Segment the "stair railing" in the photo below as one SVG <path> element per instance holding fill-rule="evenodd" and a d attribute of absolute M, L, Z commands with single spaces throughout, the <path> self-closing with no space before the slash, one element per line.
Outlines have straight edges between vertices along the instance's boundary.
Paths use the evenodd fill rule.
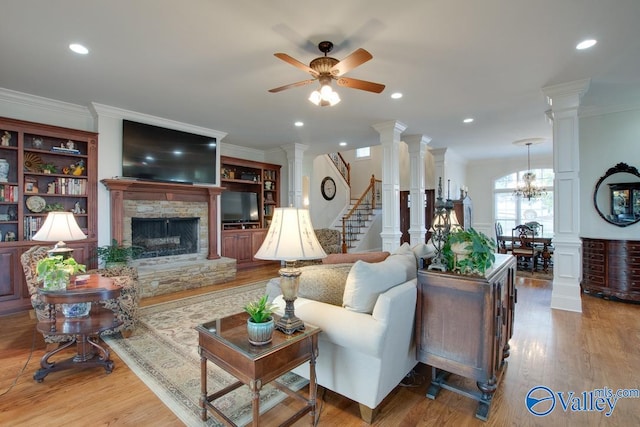
<path fill-rule="evenodd" d="M 348 248 L 355 238 L 373 210 L 380 206 L 381 202 L 381 189 L 382 181 L 377 179 L 372 175 L 368 186 L 354 205 L 342 218 L 342 252 L 347 253 Z"/>
<path fill-rule="evenodd" d="M 346 162 L 340 153 L 329 153 L 328 155 L 338 170 L 345 180 L 348 186 L 350 187 L 350 164 Z"/>

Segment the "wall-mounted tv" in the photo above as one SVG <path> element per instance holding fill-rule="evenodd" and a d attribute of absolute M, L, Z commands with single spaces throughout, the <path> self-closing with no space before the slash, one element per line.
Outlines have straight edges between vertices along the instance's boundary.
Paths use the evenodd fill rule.
<path fill-rule="evenodd" d="M 123 120 L 122 143 L 122 177 L 158 181 L 184 183 L 213 184 L 217 183 L 216 162 L 216 138 L 125 120 Z"/>
<path fill-rule="evenodd" d="M 254 192 L 225 191 L 221 193 L 221 222 L 226 223 L 255 222 L 259 221 L 258 200 L 258 194 Z"/>

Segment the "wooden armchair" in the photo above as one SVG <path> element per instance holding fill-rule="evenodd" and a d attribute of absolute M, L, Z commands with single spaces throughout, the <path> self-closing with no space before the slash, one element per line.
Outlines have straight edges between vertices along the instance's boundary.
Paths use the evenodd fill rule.
<path fill-rule="evenodd" d="M 122 321 L 121 325 L 116 328 L 105 331 L 103 334 L 113 334 L 119 332 L 125 337 L 130 336 L 135 327 L 139 302 L 139 288 L 136 269 L 128 266 L 115 269 L 92 270 L 88 273 L 99 273 L 106 277 L 111 277 L 114 281 L 122 286 L 121 295 L 115 299 L 100 301 L 101 305 L 115 312 L 118 319 Z M 39 284 L 36 267 L 39 261 L 48 256 L 47 252 L 50 248 L 42 246 L 33 246 L 21 255 L 21 261 L 26 281 L 31 298 L 31 302 L 38 320 L 47 320 L 49 316 L 48 305 L 42 301 L 37 292 Z M 69 336 L 57 335 L 44 335 L 45 341 L 48 344 L 65 342 L 69 340 Z M 55 308 L 60 312 L 60 306 Z"/>
<path fill-rule="evenodd" d="M 532 228 L 525 225 L 519 225 L 512 229 L 512 237 L 513 243 L 512 254 L 518 259 L 518 265 L 522 265 L 528 269 L 530 267 L 532 274 L 537 267 L 537 261 L 540 254 L 541 250 L 535 246 L 535 234 Z"/>
<path fill-rule="evenodd" d="M 504 237 L 503 230 L 502 226 L 500 222 L 495 222 L 495 228 L 497 247 L 498 253 L 505 254 L 512 251 L 513 246 L 512 242 L 505 241 L 502 237 Z"/>

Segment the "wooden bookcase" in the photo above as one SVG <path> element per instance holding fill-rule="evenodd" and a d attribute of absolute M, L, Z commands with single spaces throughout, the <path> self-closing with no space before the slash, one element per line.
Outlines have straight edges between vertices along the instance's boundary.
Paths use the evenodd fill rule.
<path fill-rule="evenodd" d="M 97 263 L 93 255 L 97 240 L 97 149 L 98 135 L 94 133 L 0 117 L 0 163 L 8 163 L 8 174 L 4 183 L 4 174 L 0 172 L 0 265 L 0 315 L 30 308 L 30 297 L 25 281 L 20 259 L 22 253 L 35 244 L 53 246 L 53 243 L 32 241 L 31 238 L 39 228 L 50 210 L 73 211 L 79 225 L 88 238 L 77 242 L 69 242 L 68 246 L 75 249 L 73 255 L 76 260 L 93 269 Z"/>
<path fill-rule="evenodd" d="M 253 161 L 225 156 L 221 156 L 221 186 L 227 191 L 251 192 L 258 194 L 258 210 L 259 216 L 257 221 L 232 222 L 226 223 L 222 220 L 221 247 L 222 256 L 236 259 L 239 268 L 251 266 L 264 262 L 253 257 L 263 242 L 272 218 L 274 208 L 280 206 L 280 165 Z"/>

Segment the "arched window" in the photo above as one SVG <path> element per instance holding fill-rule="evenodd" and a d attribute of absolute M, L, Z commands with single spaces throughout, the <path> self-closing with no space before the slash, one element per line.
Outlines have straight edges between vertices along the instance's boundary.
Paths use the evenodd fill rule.
<path fill-rule="evenodd" d="M 553 184 L 554 176 L 553 169 L 531 169 L 512 173 L 499 178 L 494 181 L 494 221 L 501 223 L 504 235 L 510 235 L 512 228 L 518 225 L 533 221 L 540 222 L 543 226 L 544 235 L 554 235 L 553 216 L 554 212 L 553 205 Z M 524 175 L 528 172 L 533 172 L 536 177 L 534 183 L 539 187 L 543 187 L 546 192 L 542 197 L 529 200 L 525 197 L 514 196 L 514 192 L 518 185 L 524 182 Z"/>

